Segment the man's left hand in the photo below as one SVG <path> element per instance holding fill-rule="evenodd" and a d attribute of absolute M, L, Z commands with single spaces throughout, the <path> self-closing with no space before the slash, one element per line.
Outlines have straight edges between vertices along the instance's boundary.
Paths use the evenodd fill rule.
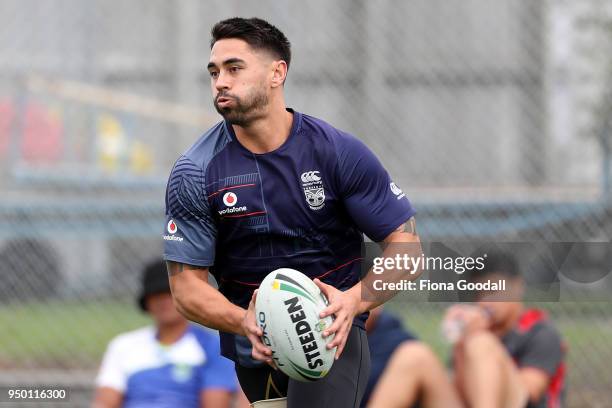
<path fill-rule="evenodd" d="M 328 350 L 337 347 L 335 358 L 337 360 L 343 351 L 355 316 L 359 313 L 360 297 L 355 295 L 356 291 L 350 290 L 344 292 L 322 282 L 318 279 L 314 279 L 315 284 L 319 287 L 328 300 L 329 304 L 320 314 L 321 319 L 334 314 L 335 319 L 332 325 L 323 332 L 323 337 L 335 335 L 333 339 L 327 346 Z"/>

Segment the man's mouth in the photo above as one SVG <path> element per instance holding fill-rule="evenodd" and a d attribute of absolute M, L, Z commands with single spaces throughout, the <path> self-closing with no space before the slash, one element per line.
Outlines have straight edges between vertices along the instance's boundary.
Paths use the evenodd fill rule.
<path fill-rule="evenodd" d="M 222 106 L 228 105 L 232 100 L 234 98 L 226 97 L 218 97 L 217 100 L 217 105 L 221 107 Z"/>

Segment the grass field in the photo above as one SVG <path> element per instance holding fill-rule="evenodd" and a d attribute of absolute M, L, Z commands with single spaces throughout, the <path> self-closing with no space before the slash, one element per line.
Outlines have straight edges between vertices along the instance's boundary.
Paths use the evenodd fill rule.
<path fill-rule="evenodd" d="M 0 368 L 69 367 L 96 369 L 108 341 L 119 333 L 146 325 L 150 320 L 138 310 L 134 302 L 110 300 L 109 301 L 36 303 L 4 306 L 0 307 Z M 567 313 L 572 317 L 563 316 L 563 310 L 554 310 L 561 305 L 549 305 L 555 317 L 555 322 L 569 346 L 568 362 L 570 391 L 573 397 L 594 394 L 596 399 L 601 397 L 602 390 L 606 393 L 612 381 L 612 320 L 604 310 L 610 310 L 610 305 L 601 308 L 597 315 L 592 309 L 584 316 L 575 311 Z M 402 316 L 407 326 L 422 340 L 428 343 L 445 362 L 448 355 L 449 345 L 444 342 L 439 334 L 439 326 L 445 304 L 393 303 L 389 307 L 393 312 Z"/>
<path fill-rule="evenodd" d="M 121 332 L 145 325 L 150 321 L 136 307 L 135 303 L 126 301 L 98 301 L 94 302 L 61 302 L 39 303 L 0 307 L 0 366 L 29 366 L 33 364 L 45 366 L 70 366 L 89 367 L 96 365 L 110 339 Z"/>

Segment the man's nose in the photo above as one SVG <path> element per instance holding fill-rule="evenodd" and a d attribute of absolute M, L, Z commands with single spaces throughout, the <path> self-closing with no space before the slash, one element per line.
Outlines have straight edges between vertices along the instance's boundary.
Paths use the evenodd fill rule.
<path fill-rule="evenodd" d="M 229 75 L 226 75 L 222 72 L 220 72 L 215 83 L 215 85 L 216 89 L 220 91 L 225 89 L 225 90 L 230 88 L 230 80 Z"/>

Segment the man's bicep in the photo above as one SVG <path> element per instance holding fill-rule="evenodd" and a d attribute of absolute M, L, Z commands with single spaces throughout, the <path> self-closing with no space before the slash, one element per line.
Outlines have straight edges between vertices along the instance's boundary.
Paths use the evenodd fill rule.
<path fill-rule="evenodd" d="M 208 282 L 208 267 L 197 266 L 173 261 L 166 261 L 170 285 L 173 294 L 180 294 L 182 289 L 188 289 L 194 281 L 199 281 Z"/>
<path fill-rule="evenodd" d="M 406 256 L 413 259 L 419 259 L 422 255 L 422 246 L 416 228 L 416 222 L 413 215 L 408 220 L 402 223 L 383 239 L 379 244 L 383 250 L 382 258 L 397 259 L 398 256 L 402 258 Z M 413 280 L 420 276 L 422 270 L 422 266 L 417 266 L 416 269 L 398 269 L 388 270 L 385 278 L 389 282 L 398 282 L 403 279 Z"/>
<path fill-rule="evenodd" d="M 193 301 L 197 290 L 201 290 L 203 284 L 208 286 L 208 267 L 203 267 L 191 265 L 173 261 L 166 261 L 168 272 L 170 289 L 176 308 L 182 313 L 186 310 Z"/>
<path fill-rule="evenodd" d="M 191 271 L 191 272 L 202 276 L 200 277 L 206 279 L 208 274 L 208 267 L 203 266 L 191 265 L 179 262 L 167 260 L 166 263 L 167 268 L 169 277 L 172 277 L 180 274 L 186 271 Z"/>
<path fill-rule="evenodd" d="M 419 242 L 419 237 L 417 232 L 415 216 L 411 216 L 407 221 L 398 226 L 395 230 L 385 237 L 383 241 L 384 243 L 399 242 Z"/>

